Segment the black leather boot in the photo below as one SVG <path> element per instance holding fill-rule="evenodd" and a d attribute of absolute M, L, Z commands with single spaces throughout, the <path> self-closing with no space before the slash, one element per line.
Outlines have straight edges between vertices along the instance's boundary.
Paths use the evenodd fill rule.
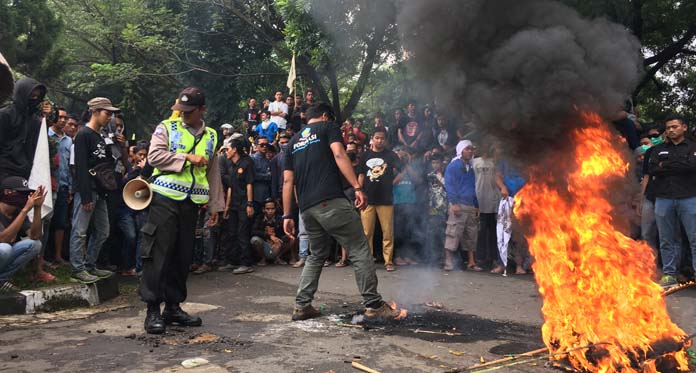
<path fill-rule="evenodd" d="M 196 316 L 192 316 L 187 313 L 180 308 L 179 304 L 166 304 L 164 311 L 162 315 L 166 325 L 169 325 L 173 324 L 183 326 L 201 326 L 202 322 L 201 318 Z"/>
<path fill-rule="evenodd" d="M 163 334 L 166 329 L 165 324 L 162 317 L 160 313 L 160 308 L 159 304 L 148 304 L 147 311 L 147 315 L 144 324 L 145 331 L 149 334 Z"/>

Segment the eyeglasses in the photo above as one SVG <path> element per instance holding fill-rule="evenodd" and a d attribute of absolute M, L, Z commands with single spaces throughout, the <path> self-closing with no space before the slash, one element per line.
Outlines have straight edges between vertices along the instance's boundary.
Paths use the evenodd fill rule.
<path fill-rule="evenodd" d="M 260 147 L 267 147 L 270 145 L 267 143 L 262 143 L 257 145 Z"/>

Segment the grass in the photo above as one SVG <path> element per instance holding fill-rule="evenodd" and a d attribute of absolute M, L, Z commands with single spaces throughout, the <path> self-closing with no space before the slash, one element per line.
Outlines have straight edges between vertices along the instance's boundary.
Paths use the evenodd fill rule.
<path fill-rule="evenodd" d="M 47 269 L 47 271 L 56 277 L 56 280 L 49 283 L 41 282 L 33 283 L 30 279 L 30 275 L 27 267 L 15 274 L 10 281 L 22 290 L 32 290 L 49 286 L 59 285 L 73 283 L 71 280 L 71 276 L 72 272 L 70 266 L 60 266 L 55 269 Z"/>

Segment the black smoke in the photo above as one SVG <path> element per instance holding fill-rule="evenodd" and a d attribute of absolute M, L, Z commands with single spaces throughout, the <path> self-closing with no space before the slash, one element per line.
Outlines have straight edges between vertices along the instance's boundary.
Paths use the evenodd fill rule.
<path fill-rule="evenodd" d="M 401 3 L 398 23 L 409 64 L 419 81 L 428 83 L 440 102 L 457 116 L 471 118 L 481 130 L 503 140 L 509 153 L 518 157 L 547 147 L 539 145 L 549 141 L 555 142 L 570 129 L 578 125 L 577 109 L 593 110 L 609 120 L 619 111 L 637 83 L 642 71 L 642 62 L 639 42 L 626 28 L 603 19 L 584 19 L 574 10 L 558 2 L 545 0 L 433 0 L 429 1 L 409 0 Z"/>

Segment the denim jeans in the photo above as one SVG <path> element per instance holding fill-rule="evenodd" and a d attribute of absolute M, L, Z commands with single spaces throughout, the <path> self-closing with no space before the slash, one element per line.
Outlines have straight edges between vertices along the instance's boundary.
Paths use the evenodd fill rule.
<path fill-rule="evenodd" d="M 655 204 L 655 214 L 658 231 L 660 238 L 660 248 L 663 264 L 663 273 L 667 275 L 676 276 L 680 260 L 681 247 L 680 240 L 681 234 L 680 227 L 680 223 L 684 226 L 694 260 L 692 264 L 694 269 L 696 269 L 696 196 L 691 198 L 675 199 L 657 198 Z"/>
<path fill-rule="evenodd" d="M 108 237 L 109 233 L 109 222 L 107 206 L 107 201 L 104 199 L 100 199 L 96 192 L 92 192 L 92 199 L 94 206 L 93 211 L 87 211 L 82 208 L 80 193 L 75 193 L 72 223 L 72 228 L 70 240 L 70 260 L 73 272 L 77 272 L 94 269 L 102 246 Z M 87 243 L 87 235 L 89 232 L 89 240 Z M 86 243 L 86 251 L 84 249 Z"/>
<path fill-rule="evenodd" d="M 325 262 L 332 250 L 332 237 L 342 246 L 346 248 L 348 258 L 352 263 L 358 288 L 363 298 L 363 306 L 374 308 L 382 306 L 382 297 L 377 291 L 378 282 L 372 257 L 359 215 L 354 206 L 346 198 L 337 198 L 322 202 L 302 212 L 304 223 L 311 245 L 311 253 L 307 259 L 300 278 L 296 299 L 296 308 L 304 308 L 310 305 L 318 286 L 319 278 Z"/>
<path fill-rule="evenodd" d="M 41 248 L 41 242 L 37 240 L 25 239 L 12 245 L 5 243 L 0 243 L 0 284 L 11 279 L 14 274 L 39 255 Z"/>
<path fill-rule="evenodd" d="M 655 210 L 655 203 L 646 198 L 645 197 L 642 208 L 641 221 L 641 239 L 647 242 L 653 249 L 656 253 L 659 247 L 658 236 L 656 223 Z"/>
<path fill-rule="evenodd" d="M 303 218 L 301 213 L 298 220 L 298 224 L 299 254 L 299 259 L 306 259 L 309 255 L 309 237 L 305 229 L 304 222 Z"/>
<path fill-rule="evenodd" d="M 128 210 L 124 208 L 117 217 L 117 225 L 119 229 L 123 234 L 122 241 L 122 257 L 121 264 L 124 270 L 134 268 L 138 271 L 142 270 L 142 259 L 140 253 L 140 240 L 139 233 L 144 223 L 146 216 L 141 212 Z"/>

